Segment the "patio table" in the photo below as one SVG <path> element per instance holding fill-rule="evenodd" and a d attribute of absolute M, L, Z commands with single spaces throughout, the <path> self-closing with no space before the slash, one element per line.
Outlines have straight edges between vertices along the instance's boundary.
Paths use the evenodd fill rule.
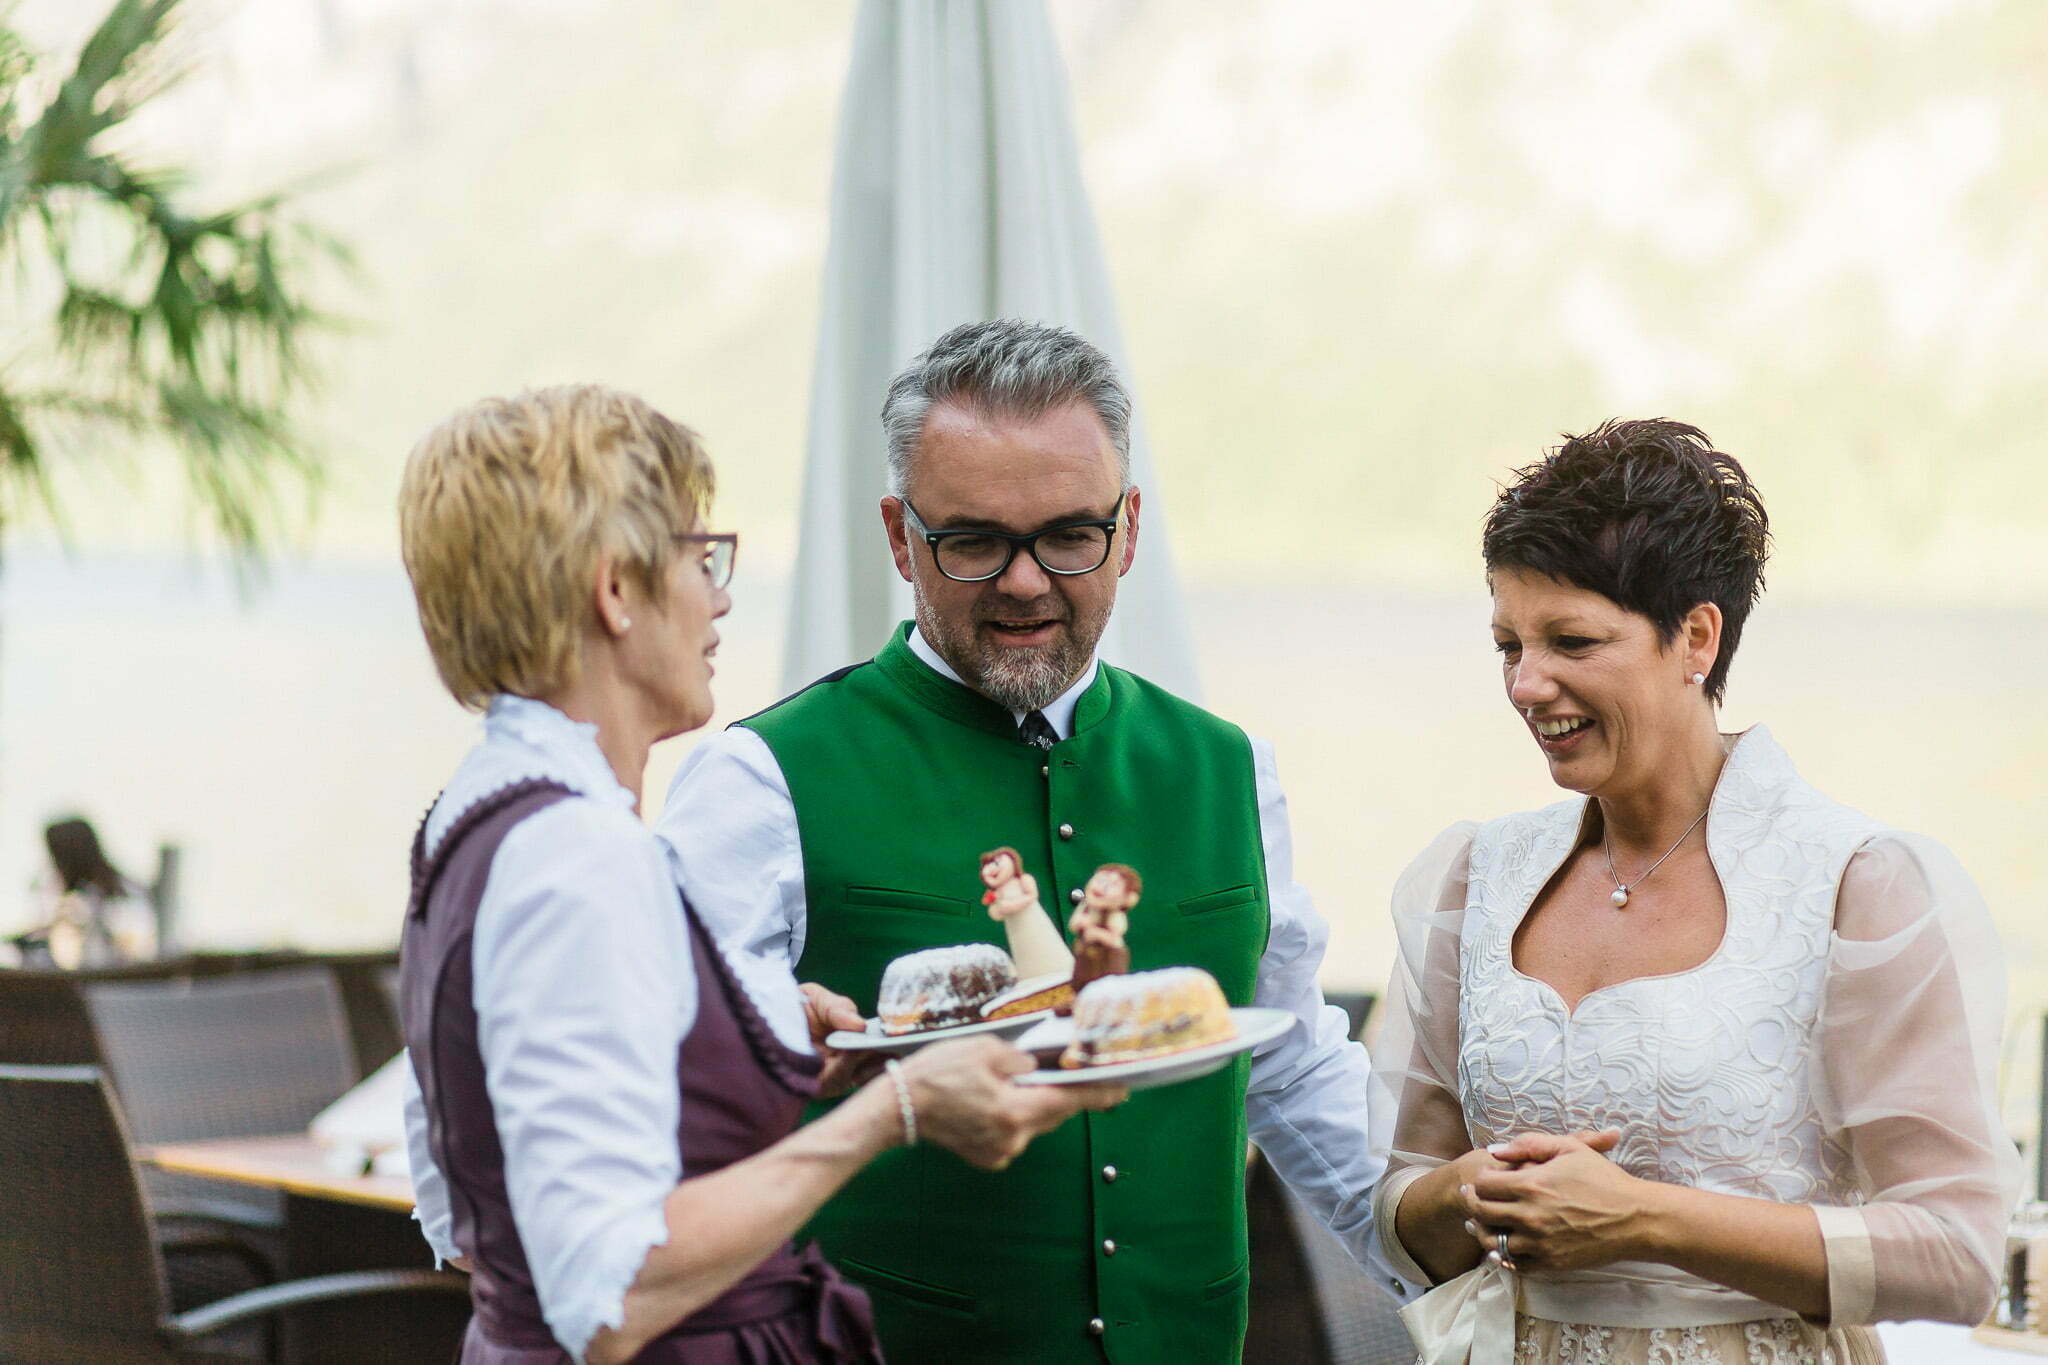
<path fill-rule="evenodd" d="M 308 1134 L 293 1134 L 161 1144 L 138 1148 L 138 1159 L 161 1169 L 280 1190 L 293 1195 L 357 1204 L 409 1214 L 416 1205 L 410 1181 L 402 1176 L 336 1174 L 329 1166 L 324 1149 Z"/>

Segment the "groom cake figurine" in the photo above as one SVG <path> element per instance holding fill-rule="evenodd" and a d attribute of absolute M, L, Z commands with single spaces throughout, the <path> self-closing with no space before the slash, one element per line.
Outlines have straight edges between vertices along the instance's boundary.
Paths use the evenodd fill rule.
<path fill-rule="evenodd" d="M 838 672 L 698 746 L 679 772 L 660 822 L 689 902 L 720 938 L 776 958 L 870 1014 L 888 961 L 919 948 L 998 940 L 998 926 L 962 888 L 959 849 L 1015 848 L 1018 865 L 1055 904 L 1081 905 L 1090 875 L 1113 857 L 1144 867 L 1148 912 L 1130 918 L 1129 967 L 1201 966 L 1234 1004 L 1282 1008 L 1299 1020 L 1284 1037 L 1212 1076 L 1137 1093 L 1113 1113 L 1082 1115 L 1039 1139 L 1004 1172 L 980 1171 L 930 1146 L 886 1153 L 825 1206 L 809 1227 L 836 1265 L 868 1290 L 891 1365 L 1073 1365 L 1080 1362 L 1234 1365 L 1242 1352 L 1249 1268 L 1243 1182 L 1248 1131 L 1282 1176 L 1361 1258 L 1374 1253 L 1369 1199 L 1378 1171 L 1367 1141 L 1368 1059 L 1316 985 L 1328 931 L 1293 875 L 1288 817 L 1270 751 L 1234 725 L 1094 655 L 1138 543 L 1141 495 L 1129 477 L 1130 400 L 1105 355 L 1069 331 L 998 319 L 954 328 L 894 379 L 882 409 L 889 465 L 882 526 L 916 609 L 871 659 Z"/>
<path fill-rule="evenodd" d="M 1083 888 L 1083 900 L 1070 919 L 1069 929 L 1076 943 L 1072 988 L 1076 994 L 1089 983 L 1105 976 L 1128 973 L 1131 959 L 1126 941 L 1129 925 L 1129 911 L 1136 906 L 1142 891 L 1142 880 L 1134 869 L 1122 863 L 1107 863 L 1095 870 Z"/>

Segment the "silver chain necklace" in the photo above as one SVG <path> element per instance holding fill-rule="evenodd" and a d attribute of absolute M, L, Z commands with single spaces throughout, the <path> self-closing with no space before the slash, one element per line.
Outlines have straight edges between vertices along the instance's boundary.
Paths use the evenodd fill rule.
<path fill-rule="evenodd" d="M 1624 884 L 1615 873 L 1608 830 L 1603 820 L 1603 851 L 1606 857 L 1607 869 L 1615 888 L 1610 898 L 1613 905 L 1618 909 L 1626 909 L 1633 890 L 1640 887 L 1654 872 L 1690 835 L 1706 817 L 1708 811 L 1703 809 L 1701 813 L 1673 845 L 1635 879 L 1633 884 Z"/>

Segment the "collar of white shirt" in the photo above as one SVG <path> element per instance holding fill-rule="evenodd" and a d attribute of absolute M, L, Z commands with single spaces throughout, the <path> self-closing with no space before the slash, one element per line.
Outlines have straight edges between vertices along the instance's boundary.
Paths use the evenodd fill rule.
<path fill-rule="evenodd" d="M 1094 681 L 1100 664 L 1092 657 L 1078 680 L 1056 699 L 1041 708 L 1041 712 L 1059 739 L 1064 740 L 1072 735 L 1074 712 L 1079 698 Z M 925 664 L 946 679 L 962 686 L 969 686 L 926 640 L 920 628 L 914 627 L 908 637 L 909 648 Z M 1013 719 L 1020 724 L 1026 713 L 1012 710 Z"/>
<path fill-rule="evenodd" d="M 583 794 L 631 808 L 635 796 L 620 784 L 599 744 L 597 725 L 576 721 L 549 704 L 513 694 L 497 694 L 491 699 L 483 722 L 487 740 L 513 740 L 529 749 L 545 765 L 544 774 Z"/>
<path fill-rule="evenodd" d="M 549 778 L 580 794 L 632 810 L 635 796 L 620 784 L 598 744 L 596 726 L 575 721 L 546 703 L 509 694 L 498 694 L 491 699 L 483 723 L 483 740 L 464 757 L 429 817 L 425 844 L 430 853 L 461 814 L 479 800 L 522 780 Z"/>

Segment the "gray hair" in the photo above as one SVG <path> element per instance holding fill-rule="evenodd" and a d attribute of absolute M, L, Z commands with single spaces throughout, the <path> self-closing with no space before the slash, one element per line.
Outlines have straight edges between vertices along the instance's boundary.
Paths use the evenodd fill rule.
<path fill-rule="evenodd" d="M 1107 355 L 1069 329 L 1039 322 L 1001 318 L 960 325 L 946 332 L 891 381 L 880 413 L 887 444 L 889 491 L 900 498 L 908 489 L 912 462 L 931 407 L 949 401 L 988 412 L 1032 418 L 1070 402 L 1086 401 L 1099 417 L 1115 448 L 1121 485 L 1129 487 L 1131 400 Z"/>

